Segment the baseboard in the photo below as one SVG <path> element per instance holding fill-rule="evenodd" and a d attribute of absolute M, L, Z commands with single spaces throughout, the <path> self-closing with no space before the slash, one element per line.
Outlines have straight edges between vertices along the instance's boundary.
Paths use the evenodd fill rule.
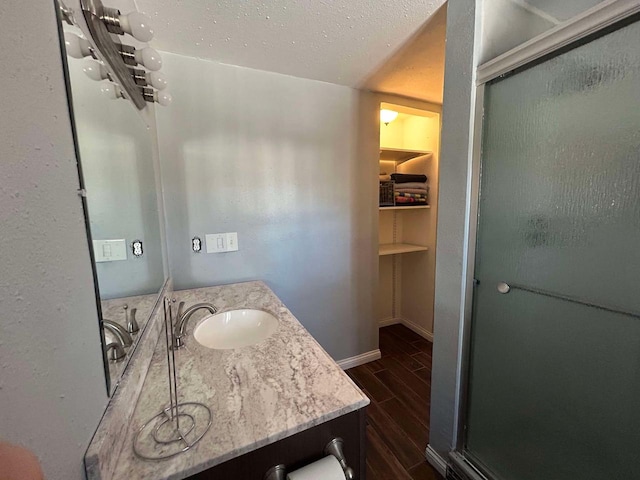
<path fill-rule="evenodd" d="M 381 353 L 379 349 L 376 349 L 356 356 L 337 361 L 337 364 L 344 370 L 355 367 L 377 360 L 381 358 Z"/>
<path fill-rule="evenodd" d="M 408 320 L 404 319 L 399 319 L 402 324 L 430 342 L 433 342 L 434 337 L 432 332 L 430 332 L 424 328 Z"/>
<path fill-rule="evenodd" d="M 425 453 L 427 462 L 433 466 L 443 477 L 446 477 L 447 471 L 447 463 L 442 456 L 431 447 L 431 445 L 428 445 Z"/>
<path fill-rule="evenodd" d="M 402 320 L 399 318 L 389 317 L 378 322 L 378 325 L 380 328 L 396 324 L 402 323 Z"/>

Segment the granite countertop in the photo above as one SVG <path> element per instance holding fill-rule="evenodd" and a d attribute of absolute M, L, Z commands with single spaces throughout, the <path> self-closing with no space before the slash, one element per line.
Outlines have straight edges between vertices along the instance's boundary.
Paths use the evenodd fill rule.
<path fill-rule="evenodd" d="M 269 288 L 262 281 L 173 292 L 178 301 L 185 301 L 187 306 L 200 302 L 210 302 L 217 306 L 220 312 L 242 308 L 260 309 L 273 314 L 279 321 L 278 330 L 270 337 L 257 345 L 231 350 L 213 350 L 200 346 L 191 335 L 198 320 L 209 313 L 205 310 L 196 311 L 188 325 L 186 347 L 176 352 L 180 402 L 203 402 L 213 413 L 212 425 L 199 444 L 189 451 L 166 460 L 158 461 L 141 460 L 132 452 L 133 438 L 140 427 L 168 404 L 167 368 L 165 354 L 165 343 L 162 338 L 158 343 L 118 459 L 114 479 L 143 478 L 157 480 L 182 479 L 264 446 L 368 405 L 369 400 L 320 346 Z"/>

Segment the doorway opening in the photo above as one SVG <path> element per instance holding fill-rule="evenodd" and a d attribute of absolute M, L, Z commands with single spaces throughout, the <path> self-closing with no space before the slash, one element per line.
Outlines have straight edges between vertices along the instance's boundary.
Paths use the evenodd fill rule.
<path fill-rule="evenodd" d="M 346 370 L 350 376 L 372 400 L 368 408 L 367 441 L 367 480 L 390 479 L 442 479 L 441 475 L 426 461 L 425 451 L 429 441 L 432 348 L 434 340 L 433 327 L 438 206 L 438 181 L 444 72 L 446 24 L 446 3 L 424 25 L 399 51 L 365 82 L 364 88 L 376 92 L 381 115 L 379 125 L 379 155 L 369 161 L 375 162 L 379 175 L 378 198 L 370 198 L 378 207 L 378 280 L 376 316 L 372 319 L 379 331 L 380 359 Z"/>

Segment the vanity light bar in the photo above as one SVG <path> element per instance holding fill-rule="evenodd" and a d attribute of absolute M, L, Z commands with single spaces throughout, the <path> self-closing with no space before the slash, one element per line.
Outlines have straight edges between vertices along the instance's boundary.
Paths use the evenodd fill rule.
<path fill-rule="evenodd" d="M 150 19 L 144 14 L 137 12 L 132 12 L 125 16 L 122 15 L 118 9 L 109 7 L 103 7 L 101 18 L 109 32 L 120 35 L 129 34 L 141 42 L 148 42 L 153 38 L 154 34 Z"/>
<path fill-rule="evenodd" d="M 142 69 L 132 68 L 131 70 L 131 74 L 136 84 L 142 86 L 150 86 L 155 88 L 158 90 L 164 90 L 168 83 L 165 77 L 161 73 L 156 71 L 148 72 Z"/>
<path fill-rule="evenodd" d="M 158 71 L 162 66 L 162 61 L 161 57 L 157 51 L 149 47 L 146 47 L 142 49 L 137 49 L 131 46 L 123 44 L 117 44 L 117 48 L 124 63 L 131 66 L 143 65 L 143 66 L 152 71 Z"/>
<path fill-rule="evenodd" d="M 148 87 L 141 87 L 140 89 L 142 94 L 145 101 L 153 103 L 154 102 L 158 103 L 163 106 L 167 106 L 171 104 L 172 100 L 172 96 L 167 92 L 157 91 L 152 88 Z"/>
<path fill-rule="evenodd" d="M 68 24 L 72 26 L 76 25 L 75 24 L 75 20 L 73 14 L 73 9 L 66 7 L 62 1 L 60 3 L 60 11 L 62 19 Z"/>
<path fill-rule="evenodd" d="M 147 42 L 153 38 L 154 32 L 149 18 L 138 12 L 133 12 L 123 16 L 118 9 L 104 6 L 100 0 L 81 0 L 82 13 L 86 21 L 86 29 L 74 21 L 73 10 L 65 6 L 62 0 L 58 0 L 62 19 L 68 23 L 82 28 L 88 40 L 69 33 L 65 33 L 65 41 L 69 55 L 78 58 L 91 56 L 102 63 L 84 70 L 86 74 L 97 80 L 108 79 L 118 85 L 107 89 L 106 94 L 112 98 L 129 98 L 139 110 L 143 110 L 149 100 L 165 105 L 171 104 L 171 95 L 166 92 L 158 92 L 165 89 L 167 84 L 166 78 L 158 72 L 162 66 L 162 59 L 156 50 L 148 47 L 137 49 L 132 46 L 120 44 L 112 39 L 111 34 L 123 35 L 128 34 L 142 42 Z M 148 72 L 138 67 L 142 65 Z"/>

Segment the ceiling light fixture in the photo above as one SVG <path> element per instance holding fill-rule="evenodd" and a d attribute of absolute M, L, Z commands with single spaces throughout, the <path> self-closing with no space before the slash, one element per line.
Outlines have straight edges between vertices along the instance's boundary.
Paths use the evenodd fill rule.
<path fill-rule="evenodd" d="M 385 109 L 381 109 L 380 112 L 380 118 L 383 123 L 388 126 L 389 124 L 390 123 L 396 119 L 398 115 L 398 112 L 391 110 Z"/>

